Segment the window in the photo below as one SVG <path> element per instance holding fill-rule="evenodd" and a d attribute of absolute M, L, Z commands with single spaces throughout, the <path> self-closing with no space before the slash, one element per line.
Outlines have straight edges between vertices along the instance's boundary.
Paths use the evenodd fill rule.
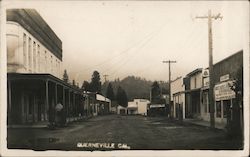
<path fill-rule="evenodd" d="M 27 43 L 26 39 L 26 35 L 24 32 L 23 37 L 23 59 L 25 69 L 27 66 L 27 57 L 26 59 L 27 55 L 27 47 L 26 49 Z"/>
<path fill-rule="evenodd" d="M 221 116 L 221 101 L 216 101 L 216 117 L 220 118 Z"/>
<path fill-rule="evenodd" d="M 32 66 L 32 57 L 31 44 L 31 38 L 29 38 L 28 49 L 28 63 L 29 69 L 31 72 Z"/>
<path fill-rule="evenodd" d="M 44 56 L 45 58 L 44 62 L 45 74 L 47 71 L 47 65 L 48 67 L 47 62 L 47 53 L 45 49 Z"/>
<path fill-rule="evenodd" d="M 40 68 L 41 64 L 40 51 L 40 45 L 37 45 L 37 60 L 38 72 L 42 71 L 41 70 L 41 66 Z"/>
<path fill-rule="evenodd" d="M 35 64 L 37 64 L 36 57 L 36 43 L 34 40 L 33 45 L 33 71 L 36 72 L 37 65 Z"/>
<path fill-rule="evenodd" d="M 51 66 L 50 64 L 51 68 L 51 73 L 53 73 L 53 56 L 51 54 Z"/>
<path fill-rule="evenodd" d="M 194 82 L 194 88 L 196 88 L 197 84 L 196 86 L 197 82 L 197 79 L 195 75 Z"/>

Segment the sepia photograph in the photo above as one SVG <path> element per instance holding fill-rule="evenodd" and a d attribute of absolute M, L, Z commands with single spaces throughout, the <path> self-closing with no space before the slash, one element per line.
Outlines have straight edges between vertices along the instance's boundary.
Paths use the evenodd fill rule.
<path fill-rule="evenodd" d="M 201 156 L 205 155 L 220 156 L 249 156 L 249 149 L 249 1 L 142 1 L 138 0 L 122 1 L 96 1 L 74 0 L 42 1 L 22 0 L 20 1 L 0 1 L 1 13 L 1 40 L 0 44 L 1 52 L 0 64 L 1 80 L 1 156 L 20 156 L 24 155 L 37 156 L 49 155 L 56 156 L 62 155 L 71 156 L 75 153 L 79 155 L 116 156 L 165 156 L 169 155 L 182 156 Z"/>

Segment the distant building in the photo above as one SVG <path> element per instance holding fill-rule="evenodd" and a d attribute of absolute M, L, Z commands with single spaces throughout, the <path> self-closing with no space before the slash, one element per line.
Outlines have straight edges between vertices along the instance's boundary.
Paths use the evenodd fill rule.
<path fill-rule="evenodd" d="M 117 114 L 121 114 L 136 115 L 145 115 L 146 117 L 148 109 L 150 102 L 149 100 L 145 99 L 135 99 L 132 101 L 128 102 L 128 106 L 126 107 L 124 107 L 120 105 L 118 105 L 117 110 Z"/>
<path fill-rule="evenodd" d="M 111 111 L 111 100 L 100 94 L 96 94 L 96 102 L 99 107 L 99 113 L 97 113 L 102 115 L 105 114 L 109 114 Z"/>
<path fill-rule="evenodd" d="M 117 108 L 117 114 L 122 115 L 126 115 L 127 113 L 127 108 L 120 105 L 118 105 Z"/>
<path fill-rule="evenodd" d="M 130 115 L 134 115 L 138 114 L 138 104 L 137 104 L 133 101 L 129 102 L 128 103 L 127 110 L 127 114 Z"/>
<path fill-rule="evenodd" d="M 91 116 L 104 115 L 109 114 L 111 111 L 111 100 L 103 96 L 103 95 L 91 92 L 84 91 L 84 95 L 85 99 L 84 104 L 84 112 L 85 112 L 87 116 Z"/>
<path fill-rule="evenodd" d="M 148 106 L 150 102 L 149 100 L 143 99 L 134 99 L 133 101 L 129 102 L 128 103 L 128 108 L 127 106 L 128 114 L 134 114 L 147 115 L 147 112 Z"/>

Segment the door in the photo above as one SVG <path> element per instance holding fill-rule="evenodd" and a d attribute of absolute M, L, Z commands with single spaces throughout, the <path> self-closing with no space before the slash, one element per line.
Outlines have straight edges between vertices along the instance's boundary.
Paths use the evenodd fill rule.
<path fill-rule="evenodd" d="M 231 118 L 231 113 L 230 109 L 231 101 L 229 100 L 223 100 L 223 123 L 227 124 L 227 126 L 230 122 Z"/>

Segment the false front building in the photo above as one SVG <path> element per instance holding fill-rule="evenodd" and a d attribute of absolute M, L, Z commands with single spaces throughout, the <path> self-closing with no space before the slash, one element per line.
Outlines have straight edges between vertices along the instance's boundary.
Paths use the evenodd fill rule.
<path fill-rule="evenodd" d="M 54 106 L 59 102 L 64 106 L 67 117 L 75 117 L 82 114 L 81 95 L 80 89 L 62 80 L 62 42 L 39 14 L 38 12 L 32 9 L 11 9 L 7 11 L 7 23 L 6 28 L 7 48 L 8 96 L 8 125 L 15 124 L 33 124 L 37 122 L 48 122 L 54 120 Z"/>

